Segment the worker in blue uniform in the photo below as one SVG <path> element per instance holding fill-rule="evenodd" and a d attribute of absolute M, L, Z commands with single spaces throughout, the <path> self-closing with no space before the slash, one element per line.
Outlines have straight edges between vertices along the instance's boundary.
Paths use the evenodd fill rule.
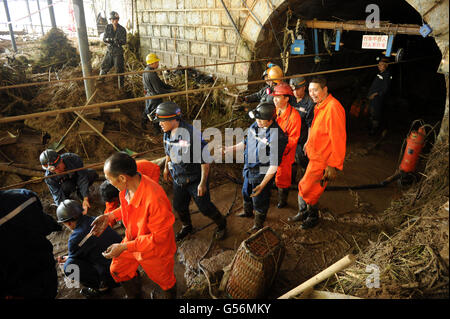
<path fill-rule="evenodd" d="M 55 203 L 57 206 L 66 199 L 70 198 L 71 194 L 76 191 L 82 203 L 85 215 L 90 207 L 89 198 L 89 186 L 99 177 L 96 171 L 92 169 L 85 169 L 67 174 L 55 176 L 45 179 L 47 185 Z M 47 149 L 40 154 L 40 163 L 45 171 L 45 176 L 55 175 L 67 171 L 84 167 L 83 166 L 83 161 L 77 154 L 71 153 L 66 153 L 59 155 L 55 150 Z"/>
<path fill-rule="evenodd" d="M 209 169 L 212 158 L 207 149 L 207 144 L 203 139 L 200 132 L 191 125 L 181 119 L 181 112 L 179 106 L 173 102 L 163 102 L 157 106 L 155 121 L 158 121 L 164 133 L 163 139 L 166 157 L 165 166 L 163 174 L 164 180 L 169 181 L 169 173 L 173 181 L 173 208 L 177 213 L 182 224 L 182 228 L 176 235 L 176 241 L 181 240 L 193 231 L 189 207 L 190 200 L 193 199 L 202 214 L 213 220 L 217 227 L 214 235 L 216 239 L 224 239 L 226 232 L 226 217 L 221 214 L 217 208 L 211 201 L 209 187 Z M 198 149 L 195 153 L 195 144 L 198 143 Z"/>
<path fill-rule="evenodd" d="M 47 238 L 51 233 L 62 229 L 52 217 L 44 213 L 40 200 L 34 192 L 24 189 L 0 190 L 0 241 L 3 242 L 0 263 L 0 300 L 5 298 L 32 299 L 54 299 L 57 294 L 58 282 L 52 243 Z"/>
<path fill-rule="evenodd" d="M 83 209 L 80 203 L 74 200 L 66 199 L 58 207 L 56 213 L 58 221 L 72 231 L 68 241 L 68 255 L 58 257 L 57 261 L 64 264 L 64 273 L 71 278 L 79 275 L 78 282 L 84 286 L 80 291 L 81 294 L 88 298 L 96 297 L 107 292 L 112 288 L 120 286 L 115 282 L 110 273 L 110 269 L 111 259 L 107 259 L 101 254 L 110 246 L 115 243 L 119 243 L 123 240 L 117 233 L 108 226 L 104 232 L 98 237 L 94 236 L 90 236 L 91 227 L 94 217 L 82 214 Z"/>
<path fill-rule="evenodd" d="M 295 103 L 291 105 L 300 113 L 301 119 L 301 130 L 297 148 L 296 153 L 296 163 L 306 169 L 308 163 L 308 159 L 303 149 L 308 137 L 309 127 L 310 129 L 314 116 L 314 110 L 315 104 L 312 100 L 307 91 L 307 80 L 303 77 L 299 77 L 290 79 L 289 83 L 293 91 L 295 99 Z M 296 178 L 296 169 L 293 168 L 293 183 Z"/>
<path fill-rule="evenodd" d="M 223 149 L 224 153 L 244 150 L 244 166 L 243 173 L 244 181 L 242 190 L 244 211 L 236 216 L 243 217 L 254 217 L 254 226 L 247 232 L 251 233 L 261 229 L 266 219 L 269 208 L 271 192 L 272 187 L 278 167 L 281 162 L 288 140 L 288 138 L 276 122 L 276 109 L 274 104 L 270 103 L 260 103 L 255 110 L 249 112 L 249 116 L 256 121 L 250 127 L 247 134 L 242 142 L 232 146 L 228 146 Z"/>
<path fill-rule="evenodd" d="M 370 128 L 369 134 L 373 135 L 377 133 L 381 127 L 384 106 L 387 94 L 389 91 L 392 79 L 391 73 L 388 66 L 389 61 L 389 57 L 382 57 L 378 64 L 378 68 L 379 72 L 374 79 L 370 87 L 368 92 L 369 106 Z"/>

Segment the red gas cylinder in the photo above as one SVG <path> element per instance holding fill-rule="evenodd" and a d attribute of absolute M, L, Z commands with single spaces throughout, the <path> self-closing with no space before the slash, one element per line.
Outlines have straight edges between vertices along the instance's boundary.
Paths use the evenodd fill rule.
<path fill-rule="evenodd" d="M 424 127 L 420 127 L 418 131 L 412 131 L 410 135 L 407 139 L 407 143 L 403 158 L 400 164 L 400 170 L 406 173 L 412 172 L 415 170 L 420 153 L 424 145 L 425 135 L 425 131 Z"/>

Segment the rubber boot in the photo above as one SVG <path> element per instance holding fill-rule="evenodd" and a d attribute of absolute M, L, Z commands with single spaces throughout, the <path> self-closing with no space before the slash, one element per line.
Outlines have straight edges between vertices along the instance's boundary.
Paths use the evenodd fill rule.
<path fill-rule="evenodd" d="M 253 205 L 252 201 L 246 202 L 248 201 L 243 201 L 243 212 L 236 215 L 238 217 L 245 217 L 250 218 L 254 216 L 253 211 Z"/>
<path fill-rule="evenodd" d="M 301 225 L 301 228 L 304 229 L 309 229 L 314 227 L 318 224 L 319 220 L 319 216 L 317 208 L 313 206 L 308 205 L 308 210 L 307 208 L 308 213 L 308 217 L 305 220 Z"/>
<path fill-rule="evenodd" d="M 216 240 L 221 240 L 225 238 L 226 234 L 226 226 L 227 224 L 226 217 L 221 214 L 216 208 L 215 212 L 210 216 L 209 216 L 217 225 L 218 226 L 215 232 L 214 236 Z"/>
<path fill-rule="evenodd" d="M 266 215 L 258 212 L 255 212 L 254 224 L 252 228 L 247 232 L 249 233 L 253 233 L 263 228 L 263 225 L 265 221 L 266 217 Z"/>
<path fill-rule="evenodd" d="M 299 209 L 297 214 L 294 216 L 288 218 L 288 222 L 293 222 L 304 221 L 308 216 L 308 206 L 301 196 L 299 194 L 298 197 L 298 205 Z"/>
<path fill-rule="evenodd" d="M 176 234 L 176 241 L 179 241 L 185 238 L 188 234 L 192 233 L 193 229 L 190 215 L 189 211 L 185 212 L 178 212 L 178 214 L 179 218 L 182 223 L 182 227 L 180 231 Z"/>
<path fill-rule="evenodd" d="M 140 273 L 136 273 L 136 276 L 131 279 L 127 281 L 122 282 L 121 284 L 126 293 L 127 297 L 127 299 L 142 299 L 142 287 L 141 278 L 139 274 Z"/>
<path fill-rule="evenodd" d="M 287 206 L 287 201 L 289 192 L 289 188 L 278 188 L 278 202 L 277 207 L 279 208 L 283 208 Z"/>

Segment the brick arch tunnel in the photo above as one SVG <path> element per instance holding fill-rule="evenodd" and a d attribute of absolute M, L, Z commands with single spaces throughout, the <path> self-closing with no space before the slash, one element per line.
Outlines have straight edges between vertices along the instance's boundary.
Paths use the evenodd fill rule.
<path fill-rule="evenodd" d="M 410 24 L 421 25 L 426 22 L 433 29 L 433 33 L 425 38 L 420 35 L 405 35 L 397 34 L 394 39 L 393 52 L 402 47 L 405 51 L 404 60 L 421 59 L 414 62 L 393 65 L 392 69 L 396 79 L 393 83 L 393 94 L 390 107 L 398 111 L 396 115 L 400 120 L 394 119 L 395 125 L 399 123 L 408 126 L 417 117 L 433 123 L 442 120 L 440 136 L 448 133 L 448 1 L 441 2 L 408 0 L 404 1 L 395 1 L 379 0 L 370 2 L 380 6 L 380 21 L 388 21 L 393 24 Z M 288 52 L 290 42 L 285 40 L 286 27 L 295 32 L 298 21 L 302 22 L 308 20 L 347 21 L 356 20 L 365 21 L 369 13 L 365 13 L 368 3 L 362 1 L 308 0 L 285 1 L 281 0 L 255 0 L 249 8 L 251 12 L 240 29 L 246 44 L 239 43 L 236 54 L 243 60 L 252 58 L 279 57 L 282 51 Z M 290 75 L 342 68 L 360 65 L 376 64 L 376 58 L 381 55 L 381 50 L 361 50 L 361 36 L 371 32 L 343 31 L 341 40 L 344 44 L 338 52 L 328 49 L 332 55 L 322 56 L 320 63 L 314 63 L 314 57 L 290 59 L 287 66 L 284 64 L 286 75 Z M 354 100 L 361 97 L 375 74 L 376 68 L 331 74 L 327 76 L 330 88 L 348 111 Z M 247 74 L 248 80 L 259 80 L 267 62 L 255 62 L 237 66 L 239 72 Z M 313 55 L 315 51 L 312 29 L 300 28 L 306 43 L 305 55 Z M 324 43 L 324 36 L 333 37 L 333 30 L 319 30 L 319 52 L 327 52 Z M 249 90 L 257 90 L 256 86 L 250 86 Z M 282 60 L 272 62 L 282 65 Z"/>

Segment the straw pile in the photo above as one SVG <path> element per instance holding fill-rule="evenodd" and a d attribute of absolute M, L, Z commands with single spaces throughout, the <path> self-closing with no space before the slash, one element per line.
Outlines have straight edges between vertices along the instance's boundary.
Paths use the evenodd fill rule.
<path fill-rule="evenodd" d="M 384 217 L 385 224 L 389 226 L 385 232 L 381 232 L 377 241 L 370 244 L 366 249 L 357 256 L 357 264 L 346 270 L 339 276 L 337 281 L 328 285 L 326 289 L 366 298 L 449 298 L 449 292 L 449 227 L 448 223 L 449 213 L 448 207 L 449 185 L 449 146 L 447 137 L 445 141 L 434 145 L 433 150 L 428 156 L 428 160 L 422 180 L 414 187 L 410 189 L 398 200 L 393 202 L 390 208 L 386 210 Z M 374 286 L 373 265 L 379 268 L 379 288 Z"/>

